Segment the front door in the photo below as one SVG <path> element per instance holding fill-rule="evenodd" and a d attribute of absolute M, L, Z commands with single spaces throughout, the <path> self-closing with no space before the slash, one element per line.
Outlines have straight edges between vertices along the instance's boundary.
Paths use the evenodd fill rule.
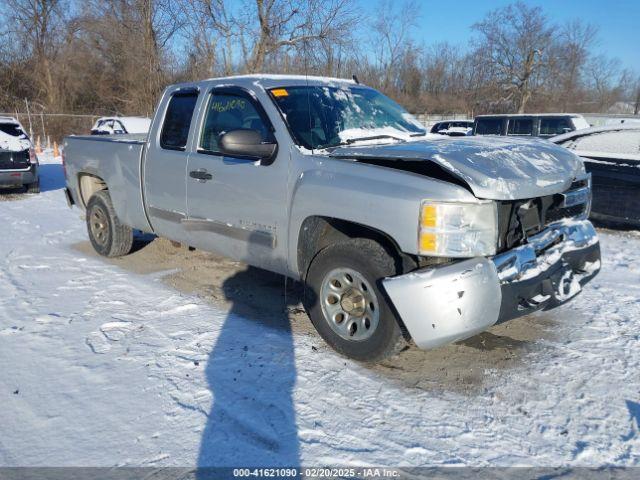
<path fill-rule="evenodd" d="M 268 162 L 249 158 L 235 158 L 221 154 L 218 141 L 223 133 L 236 129 L 252 129 L 261 132 L 264 141 L 274 141 L 273 128 L 266 114 L 256 99 L 242 89 L 226 87 L 214 89 L 210 93 L 200 120 L 202 126 L 195 147 L 188 160 L 187 187 L 187 219 L 184 226 L 190 233 L 190 245 L 213 251 L 258 267 L 284 272 L 286 267 L 285 255 L 286 223 L 286 197 L 288 152 L 282 152 Z"/>

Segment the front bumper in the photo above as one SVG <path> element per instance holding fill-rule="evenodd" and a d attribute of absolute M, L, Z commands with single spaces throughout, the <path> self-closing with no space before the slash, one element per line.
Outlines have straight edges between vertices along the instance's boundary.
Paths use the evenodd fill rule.
<path fill-rule="evenodd" d="M 444 266 L 424 269 L 383 280 L 383 286 L 409 333 L 418 347 L 426 349 L 468 338 L 498 323 L 542 309 L 550 309 L 567 301 L 581 291 L 582 286 L 594 277 L 600 269 L 600 250 L 597 235 L 591 223 L 586 220 L 564 220 L 551 225 L 539 234 L 529 238 L 526 244 L 490 258 L 479 257 Z"/>

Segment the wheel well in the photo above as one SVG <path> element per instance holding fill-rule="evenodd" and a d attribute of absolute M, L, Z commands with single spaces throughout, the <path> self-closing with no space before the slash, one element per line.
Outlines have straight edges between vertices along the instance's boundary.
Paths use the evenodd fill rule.
<path fill-rule="evenodd" d="M 78 182 L 80 194 L 80 198 L 83 205 L 85 208 L 87 205 L 89 200 L 94 193 L 101 190 L 107 190 L 107 186 L 105 182 L 100 178 L 94 175 L 83 173 L 78 176 Z"/>
<path fill-rule="evenodd" d="M 415 260 L 402 252 L 395 241 L 385 233 L 367 226 L 353 222 L 329 217 L 312 216 L 305 219 L 301 226 L 298 238 L 298 246 L 297 250 L 298 268 L 301 279 L 305 279 L 312 260 L 320 251 L 332 244 L 352 238 L 367 238 L 378 242 L 398 263 L 398 270 L 402 272 L 415 268 Z"/>

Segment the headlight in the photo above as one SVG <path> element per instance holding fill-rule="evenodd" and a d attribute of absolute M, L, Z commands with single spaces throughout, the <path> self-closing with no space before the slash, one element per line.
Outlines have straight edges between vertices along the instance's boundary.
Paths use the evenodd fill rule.
<path fill-rule="evenodd" d="M 421 206 L 418 239 L 418 250 L 420 255 L 428 256 L 455 257 L 465 258 L 469 257 L 495 255 L 497 243 L 497 208 L 495 202 L 467 203 L 441 202 L 424 201 Z"/>

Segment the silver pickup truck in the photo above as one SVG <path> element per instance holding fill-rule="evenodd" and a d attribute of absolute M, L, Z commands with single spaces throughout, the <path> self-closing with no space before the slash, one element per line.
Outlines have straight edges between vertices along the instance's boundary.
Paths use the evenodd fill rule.
<path fill-rule="evenodd" d="M 317 332 L 338 352 L 358 360 L 375 361 L 395 353 L 411 340 L 420 348 L 431 348 L 472 336 L 497 323 L 538 310 L 554 308 L 576 295 L 601 267 L 598 237 L 587 217 L 590 209 L 590 178 L 579 158 L 565 149 L 541 140 L 506 138 L 432 136 L 400 106 L 375 90 L 348 80 L 311 77 L 261 75 L 223 78 L 170 86 L 162 95 L 148 136 L 70 137 L 65 138 L 67 201 L 85 210 L 89 239 L 98 253 L 108 256 L 126 255 L 131 249 L 134 228 L 301 280 L 307 286 L 306 307 Z"/>

